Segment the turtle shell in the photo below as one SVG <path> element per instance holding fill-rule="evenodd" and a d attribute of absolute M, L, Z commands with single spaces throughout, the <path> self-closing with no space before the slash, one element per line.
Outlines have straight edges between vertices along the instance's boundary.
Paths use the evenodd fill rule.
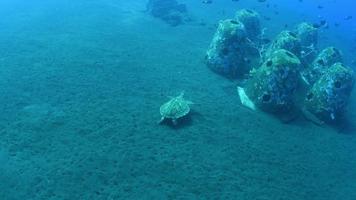
<path fill-rule="evenodd" d="M 190 101 L 186 101 L 183 97 L 183 95 L 180 95 L 180 96 L 172 98 L 172 99 L 164 104 L 160 107 L 160 113 L 163 117 L 167 118 L 176 119 L 180 118 L 186 115 L 190 112 L 190 109 L 189 104 L 191 104 L 191 102 Z"/>

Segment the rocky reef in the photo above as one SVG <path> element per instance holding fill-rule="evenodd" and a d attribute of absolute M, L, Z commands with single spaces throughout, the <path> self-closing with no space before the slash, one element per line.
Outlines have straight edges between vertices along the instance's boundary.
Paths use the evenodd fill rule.
<path fill-rule="evenodd" d="M 311 62 L 315 59 L 317 52 L 316 47 L 317 49 L 318 41 L 318 29 L 313 26 L 313 25 L 309 23 L 304 22 L 297 25 L 295 32 L 300 41 L 301 48 L 300 57 L 302 63 L 306 63 L 306 64 Z"/>
<path fill-rule="evenodd" d="M 348 101 L 350 95 L 354 84 L 353 72 L 351 68 L 347 67 L 341 63 L 336 63 L 330 67 L 325 70 L 323 74 L 318 80 L 310 89 L 307 93 L 305 97 L 304 105 L 307 110 L 314 114 L 319 118 L 325 121 L 332 121 L 340 118 L 345 111 Z"/>
<path fill-rule="evenodd" d="M 309 84 L 314 84 L 323 74 L 326 70 L 334 64 L 343 61 L 341 53 L 337 48 L 333 47 L 328 47 L 324 49 L 323 49 L 312 62 L 312 63 L 306 65 L 305 69 L 302 72 L 303 79 Z"/>
<path fill-rule="evenodd" d="M 288 51 L 283 49 L 279 49 L 272 54 L 259 68 L 254 70 L 250 72 L 251 78 L 247 82 L 245 88 L 247 94 L 256 105 L 262 109 L 271 112 L 285 112 L 289 110 L 293 104 L 293 96 L 297 88 L 298 78 L 298 73 L 300 66 L 300 62 L 298 58 L 292 53 Z"/>
<path fill-rule="evenodd" d="M 175 0 L 149 0 L 146 6 L 146 11 L 151 15 L 154 17 L 159 18 L 161 19 L 167 23 L 172 26 L 177 26 L 186 22 L 189 21 L 189 18 L 186 6 L 187 5 L 179 3 Z"/>
<path fill-rule="evenodd" d="M 244 9 L 237 12 L 235 19 L 220 20 L 218 27 L 206 54 L 206 62 L 208 67 L 213 71 L 224 76 L 231 78 L 237 78 L 242 76 L 250 71 L 252 66 L 259 63 L 259 50 L 258 46 L 260 42 L 259 37 L 261 33 L 259 18 L 259 14 L 253 11 Z"/>
<path fill-rule="evenodd" d="M 246 72 L 246 68 L 247 64 L 245 59 L 246 53 L 244 50 L 246 47 L 246 37 L 247 35 L 245 27 L 241 22 L 231 19 L 227 19 L 219 22 L 218 28 L 211 43 L 206 55 L 206 61 L 209 68 L 215 72 L 226 76 L 235 77 L 242 72 Z"/>
<path fill-rule="evenodd" d="M 258 108 L 264 111 L 272 113 L 284 113 L 293 112 L 297 109 L 320 121 L 331 122 L 342 117 L 346 109 L 348 100 L 354 85 L 354 74 L 352 69 L 344 65 L 341 51 L 334 47 L 328 47 L 319 51 L 318 44 L 319 29 L 314 27 L 311 23 L 304 22 L 299 24 L 292 30 L 282 30 L 271 43 L 266 42 L 264 30 L 261 26 L 259 14 L 255 11 L 247 9 L 243 9 L 236 12 L 235 18 L 220 21 L 219 25 L 206 54 L 206 63 L 211 70 L 226 77 L 237 79 L 249 77 L 240 84 L 237 90 L 242 104 L 252 109 Z"/>
<path fill-rule="evenodd" d="M 261 34 L 262 29 L 261 28 L 260 19 L 260 15 L 255 11 L 248 9 L 241 9 L 236 12 L 235 19 L 243 24 L 244 24 L 248 38 L 254 41 L 259 39 L 259 37 Z"/>

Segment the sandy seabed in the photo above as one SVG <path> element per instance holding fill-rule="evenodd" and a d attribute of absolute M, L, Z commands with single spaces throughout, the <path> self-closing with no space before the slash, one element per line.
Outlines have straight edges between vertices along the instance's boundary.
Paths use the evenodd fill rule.
<path fill-rule="evenodd" d="M 9 28 L 1 31 L 0 68 L 1 101 L 0 130 L 0 199 L 8 200 L 67 199 L 180 199 L 315 200 L 356 200 L 356 144 L 355 125 L 350 123 L 345 127 L 319 127 L 301 118 L 287 124 L 267 114 L 251 111 L 241 106 L 236 91 L 237 82 L 225 79 L 209 71 L 204 63 L 204 55 L 215 29 L 194 24 L 171 27 L 138 11 L 124 10 L 120 13 L 114 5 L 110 10 L 92 5 L 87 7 L 98 12 L 73 12 L 76 8 L 59 9 L 56 13 L 29 13 L 8 17 L 19 24 L 0 23 Z M 195 103 L 189 116 L 181 121 L 180 126 L 156 125 L 160 118 L 159 106 L 171 96 L 178 95 L 181 91 L 185 91 L 185 97 Z M 351 104 L 347 117 L 350 122 L 355 121 L 355 105 Z M 55 19 L 56 23 L 48 23 Z"/>

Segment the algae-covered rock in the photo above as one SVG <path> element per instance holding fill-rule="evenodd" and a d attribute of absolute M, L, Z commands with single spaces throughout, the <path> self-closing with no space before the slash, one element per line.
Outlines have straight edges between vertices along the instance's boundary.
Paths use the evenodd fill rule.
<path fill-rule="evenodd" d="M 260 16 L 256 11 L 248 9 L 242 9 L 236 12 L 236 20 L 242 22 L 244 25 L 249 39 L 254 40 L 258 39 L 258 38 L 261 34 Z"/>
<path fill-rule="evenodd" d="M 247 94 L 252 101 L 259 107 L 264 110 L 277 113 L 284 112 L 289 110 L 293 104 L 293 95 L 297 87 L 298 79 L 298 74 L 300 66 L 300 61 L 297 56 L 287 50 L 281 49 L 272 53 L 272 55 L 263 63 L 261 67 L 251 72 L 251 77 L 248 81 L 245 88 Z"/>
<path fill-rule="evenodd" d="M 187 14 L 187 9 L 185 4 L 181 4 L 179 3 L 175 0 L 149 0 L 146 6 L 146 8 L 147 12 L 151 14 L 153 16 L 161 19 L 167 23 L 173 26 L 176 26 L 181 24 L 187 21 L 189 21 L 189 18 Z"/>
<path fill-rule="evenodd" d="M 329 47 L 327 48 L 326 48 L 320 52 L 315 60 L 315 64 L 318 64 L 322 66 L 331 66 L 336 63 L 338 62 L 342 62 L 342 55 L 340 51 L 337 48 L 333 47 Z"/>
<path fill-rule="evenodd" d="M 318 29 L 313 26 L 313 25 L 309 23 L 303 22 L 296 27 L 296 31 L 295 31 L 297 35 L 300 40 L 301 48 L 301 57 L 303 62 L 307 64 L 309 64 L 313 61 L 316 56 L 317 52 L 318 36 Z"/>
<path fill-rule="evenodd" d="M 247 70 L 248 66 L 248 60 L 246 60 L 246 47 L 247 49 L 246 38 L 247 34 L 246 33 L 245 27 L 241 22 L 230 19 L 219 21 L 219 25 L 211 43 L 206 55 L 206 60 L 208 67 L 217 73 L 230 77 L 235 77 L 242 74 Z"/>
<path fill-rule="evenodd" d="M 301 42 L 296 33 L 289 31 L 282 31 L 276 38 L 268 49 L 264 58 L 264 60 L 271 56 L 276 50 L 283 49 L 289 51 L 295 55 L 299 58 L 300 58 L 301 52 Z"/>
<path fill-rule="evenodd" d="M 304 103 L 306 109 L 317 116 L 319 118 L 326 121 L 334 120 L 340 117 L 344 112 L 347 105 L 348 100 L 352 90 L 354 83 L 353 71 L 349 68 L 340 63 L 337 63 L 326 69 L 324 74 L 320 78 L 313 86 L 306 95 Z"/>
<path fill-rule="evenodd" d="M 304 22 L 296 26 L 296 33 L 298 37 L 300 40 L 302 46 L 309 46 L 313 45 L 316 46 L 318 42 L 318 29 L 313 26 L 313 25 L 309 23 Z"/>
<path fill-rule="evenodd" d="M 321 51 L 314 60 L 311 65 L 304 69 L 302 73 L 304 79 L 307 83 L 311 85 L 315 83 L 324 73 L 327 69 L 336 63 L 341 62 L 342 62 L 342 55 L 340 51 L 334 47 L 328 47 Z"/>

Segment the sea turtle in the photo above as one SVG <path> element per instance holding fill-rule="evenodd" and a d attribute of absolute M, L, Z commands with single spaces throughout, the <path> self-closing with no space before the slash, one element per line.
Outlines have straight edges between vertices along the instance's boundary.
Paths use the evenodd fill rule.
<path fill-rule="evenodd" d="M 174 125 L 177 125 L 177 119 L 178 119 L 185 116 L 190 112 L 190 108 L 189 105 L 194 103 L 191 103 L 193 102 L 184 99 L 184 92 L 182 92 L 179 96 L 175 97 L 170 97 L 171 99 L 167 102 L 163 104 L 160 108 L 160 113 L 162 117 L 160 121 L 158 122 L 159 124 L 163 122 L 166 119 L 171 119 Z"/>

